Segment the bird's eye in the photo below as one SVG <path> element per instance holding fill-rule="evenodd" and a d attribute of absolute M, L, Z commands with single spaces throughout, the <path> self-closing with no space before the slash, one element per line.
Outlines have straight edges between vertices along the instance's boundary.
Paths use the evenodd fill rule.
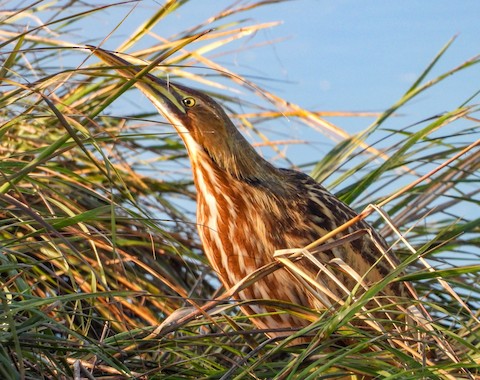
<path fill-rule="evenodd" d="M 187 97 L 182 100 L 182 101 L 185 106 L 190 108 L 194 106 L 195 106 L 196 102 L 197 101 L 193 98 L 191 97 Z"/>

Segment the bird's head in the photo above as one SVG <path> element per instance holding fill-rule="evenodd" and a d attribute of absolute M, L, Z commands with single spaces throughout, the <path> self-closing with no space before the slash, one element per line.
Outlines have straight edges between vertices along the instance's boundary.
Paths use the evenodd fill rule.
<path fill-rule="evenodd" d="M 89 47 L 96 56 L 113 67 L 119 74 L 128 79 L 137 78 L 135 85 L 143 94 L 147 96 L 157 109 L 175 128 L 186 145 L 192 165 L 206 156 L 223 170 L 240 179 L 253 179 L 260 180 L 275 168 L 261 158 L 236 128 L 221 106 L 209 96 L 199 91 L 157 77 L 147 73 L 139 77 L 141 69 L 116 55 L 108 51 L 93 47 Z"/>

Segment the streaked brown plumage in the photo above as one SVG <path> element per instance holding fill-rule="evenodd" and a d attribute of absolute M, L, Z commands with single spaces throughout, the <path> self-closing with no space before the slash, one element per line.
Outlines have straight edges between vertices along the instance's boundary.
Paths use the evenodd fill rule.
<path fill-rule="evenodd" d="M 239 132 L 223 110 L 212 98 L 201 92 L 157 78 L 147 73 L 135 84 L 152 102 L 163 116 L 171 122 L 184 142 L 191 162 L 197 194 L 197 220 L 199 233 L 204 246 L 205 253 L 226 288 L 230 288 L 257 269 L 273 261 L 273 255 L 276 250 L 303 247 L 356 216 L 355 212 L 307 175 L 296 171 L 276 168 L 260 156 Z M 361 228 L 369 232 L 356 239 L 322 252 L 315 252 L 316 257 L 331 269 L 343 285 L 351 291 L 358 283 L 349 275 L 330 262 L 335 258 L 340 259 L 361 276 L 367 284 L 377 282 L 390 272 L 391 267 L 376 246 L 374 240 L 381 245 L 383 241 L 368 223 L 361 221 L 336 237 L 338 238 Z M 237 294 L 239 300 L 252 300 L 267 299 L 280 300 L 317 309 L 331 306 L 312 295 L 287 269 L 279 269 Z M 260 328 L 270 329 L 281 328 L 297 328 L 305 326 L 310 322 L 289 314 L 278 314 L 267 317 L 255 318 L 254 322 Z M 345 299 L 347 295 L 336 282 L 323 274 L 308 260 L 303 259 L 296 263 L 302 270 L 329 289 L 340 298 Z M 91 47 L 92 51 L 101 59 L 114 67 L 124 77 L 132 79 L 140 70 L 112 53 Z M 270 310 L 263 305 L 252 303 L 241 307 L 248 316 Z M 402 284 L 385 288 L 384 294 L 391 296 L 403 295 L 405 290 Z M 269 333 L 274 336 L 283 334 Z"/>

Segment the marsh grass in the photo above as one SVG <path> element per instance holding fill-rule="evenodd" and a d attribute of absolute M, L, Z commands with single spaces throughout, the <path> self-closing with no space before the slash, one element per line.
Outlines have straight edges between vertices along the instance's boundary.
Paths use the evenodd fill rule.
<path fill-rule="evenodd" d="M 93 60 L 75 31 L 86 18 L 98 17 L 113 7 L 127 7 L 129 3 L 112 4 L 107 7 L 72 7 L 60 1 L 1 12 L 0 44 L 2 54 L 0 112 L 0 238 L 1 244 L 0 377 L 7 379 L 36 378 L 284 378 L 309 379 L 371 376 L 392 379 L 472 378 L 478 376 L 479 234 L 479 172 L 480 160 L 477 94 L 465 94 L 464 102 L 408 128 L 392 129 L 387 122 L 417 95 L 434 90 L 441 81 L 478 63 L 478 56 L 443 74 L 431 78 L 431 70 L 451 44 L 447 44 L 402 98 L 361 133 L 351 136 L 324 117 L 332 114 L 307 110 L 275 95 L 259 84 L 219 64 L 208 56 L 258 31 L 274 25 L 237 20 L 253 13 L 258 6 L 274 6 L 275 0 L 232 6 L 207 21 L 168 38 L 158 38 L 156 45 L 137 47 L 138 43 L 168 16 L 188 6 L 188 1 L 168 1 L 116 48 L 144 61 L 166 56 L 156 74 L 204 88 L 224 104 L 233 119 L 259 145 L 267 145 L 282 157 L 284 140 L 275 140 L 261 128 L 270 121 L 285 117 L 339 142 L 313 166 L 312 177 L 325 183 L 345 201 L 362 212 L 369 204 L 382 205 L 369 216 L 402 259 L 401 271 L 387 281 L 413 281 L 420 298 L 414 302 L 426 308 L 434 320 L 434 330 L 418 328 L 427 342 L 433 334 L 453 348 L 456 360 L 444 356 L 426 366 L 427 354 L 412 355 L 377 332 L 354 329 L 347 321 L 364 313 L 356 303 L 344 304 L 336 314 L 277 304 L 279 309 L 305 316 L 315 324 L 282 341 L 267 340 L 228 300 L 202 254 L 192 211 L 195 195 L 184 149 L 172 128 L 157 116 L 152 107 L 138 107 L 133 90 L 122 93 L 124 82 L 111 70 Z M 316 337 L 308 347 L 291 347 L 286 343 L 303 333 Z M 182 46 L 185 40 L 214 26 L 199 42 Z M 385 284 L 381 283 L 363 296 L 374 297 Z M 202 66 L 206 75 L 188 70 L 188 66 Z M 336 344 L 347 337 L 354 343 L 346 347 Z M 244 280 L 249 285 L 262 272 Z M 470 150 L 449 161 L 470 145 Z"/>

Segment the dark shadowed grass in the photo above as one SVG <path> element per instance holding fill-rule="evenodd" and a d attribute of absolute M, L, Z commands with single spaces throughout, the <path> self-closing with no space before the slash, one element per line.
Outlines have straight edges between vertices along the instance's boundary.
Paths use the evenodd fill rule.
<path fill-rule="evenodd" d="M 430 78 L 430 71 L 448 47 L 444 48 L 406 94 L 362 133 L 351 137 L 324 117 L 330 114 L 303 109 L 211 59 L 212 52 L 238 49 L 234 42 L 272 25 L 237 20 L 254 13 L 256 6 L 274 6 L 274 0 L 229 8 L 209 20 L 148 47 L 137 47 L 138 42 L 169 16 L 189 3 L 170 1 L 120 44 L 120 52 L 128 48 L 131 56 L 151 61 L 171 53 L 155 73 L 210 91 L 228 110 L 232 118 L 256 141 L 272 147 L 277 154 L 283 155 L 282 143 L 268 133 L 269 121 L 285 116 L 340 142 L 315 164 L 312 174 L 360 212 L 370 203 L 383 206 L 369 217 L 402 259 L 401 271 L 369 290 L 360 303 L 345 303 L 337 312 L 315 311 L 277 304 L 278 308 L 301 315 L 315 323 L 283 341 L 268 340 L 228 300 L 203 255 L 197 235 L 193 210 L 195 195 L 185 151 L 172 127 L 159 118 L 150 105 L 138 107 L 138 93 L 130 90 L 120 95 L 125 82 L 112 71 L 94 61 L 80 44 L 87 43 L 72 32 L 86 17 L 100 17 L 108 8 L 70 7 L 64 2 L 51 3 L 45 8 L 14 9 L 4 15 L 0 34 L 2 50 L 0 113 L 0 241 L 1 245 L 0 378 L 196 378 L 278 378 L 309 379 L 371 376 L 390 379 L 461 378 L 478 375 L 479 347 L 479 167 L 479 132 L 476 94 L 464 94 L 465 102 L 413 126 L 393 128 L 389 122 L 414 96 L 436 90 L 437 84 L 460 71 L 466 72 L 479 61 L 477 56 L 440 76 Z M 372 318 L 359 307 L 390 281 L 412 280 L 420 298 L 414 302 L 425 306 L 434 320 L 432 331 L 418 325 L 420 344 L 410 344 L 417 356 L 376 330 L 354 330 L 348 322 L 354 318 Z M 452 347 L 456 360 L 440 354 L 432 360 L 421 343 L 436 337 Z M 315 337 L 309 347 L 288 347 L 288 342 L 305 333 Z M 187 39 L 214 26 L 201 40 L 182 47 Z M 31 14 L 47 26 L 26 28 Z M 209 308 L 199 309 L 214 298 L 226 300 Z M 188 71 L 185 66 L 202 66 L 203 70 Z M 398 300 L 398 305 L 408 306 L 405 300 Z M 395 193 L 390 202 L 381 202 Z M 347 338 L 352 345 L 341 345 Z"/>

